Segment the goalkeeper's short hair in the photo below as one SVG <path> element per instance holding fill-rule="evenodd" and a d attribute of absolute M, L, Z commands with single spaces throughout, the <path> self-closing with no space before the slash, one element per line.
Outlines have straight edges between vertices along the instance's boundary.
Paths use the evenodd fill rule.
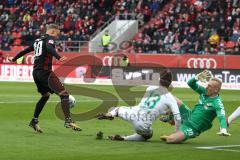
<path fill-rule="evenodd" d="M 215 77 L 214 77 L 209 80 L 214 81 L 218 83 L 219 85 L 219 90 L 220 90 L 222 85 L 222 81 L 219 79 Z"/>

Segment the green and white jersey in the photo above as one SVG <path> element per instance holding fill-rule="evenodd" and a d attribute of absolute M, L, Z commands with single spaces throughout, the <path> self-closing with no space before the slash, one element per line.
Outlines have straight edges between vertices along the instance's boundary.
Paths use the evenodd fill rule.
<path fill-rule="evenodd" d="M 173 113 L 176 126 L 176 128 L 177 130 L 180 125 L 181 121 L 180 111 L 179 113 L 179 108 L 175 99 L 171 93 L 164 87 L 160 87 L 152 86 L 148 87 L 144 96 L 138 106 L 140 110 L 139 114 L 145 115 L 144 114 L 150 115 L 150 121 L 152 122 L 157 119 L 160 115 L 164 115 L 171 112 Z"/>
<path fill-rule="evenodd" d="M 199 100 L 198 102 L 194 107 L 192 111 L 192 113 L 189 119 L 186 123 L 190 124 L 190 125 L 200 133 L 212 127 L 212 121 L 216 118 L 214 117 L 218 117 L 220 124 L 221 128 L 227 128 L 225 113 L 225 110 L 222 102 L 220 97 L 219 96 L 213 97 L 212 98 L 205 95 L 206 91 L 206 89 L 198 84 L 194 77 L 188 81 L 188 85 L 195 91 L 200 94 Z"/>

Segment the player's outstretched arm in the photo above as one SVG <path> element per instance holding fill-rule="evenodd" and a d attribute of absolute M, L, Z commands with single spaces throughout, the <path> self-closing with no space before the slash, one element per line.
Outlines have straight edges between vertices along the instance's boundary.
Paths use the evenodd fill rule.
<path fill-rule="evenodd" d="M 19 58 L 30 52 L 34 51 L 34 49 L 33 45 L 32 45 L 28 47 L 18 53 L 11 61 L 14 62 Z"/>

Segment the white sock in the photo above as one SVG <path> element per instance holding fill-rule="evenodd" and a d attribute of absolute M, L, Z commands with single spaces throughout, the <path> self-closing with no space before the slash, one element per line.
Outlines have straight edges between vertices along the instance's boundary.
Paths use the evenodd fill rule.
<path fill-rule="evenodd" d="M 239 117 L 240 117 L 240 107 L 238 107 L 228 118 L 228 122 L 229 124 L 233 121 Z"/>
<path fill-rule="evenodd" d="M 110 108 L 108 113 L 112 115 L 114 117 L 116 117 L 118 114 L 119 107 L 112 107 L 114 108 Z"/>
<path fill-rule="evenodd" d="M 124 136 L 124 138 L 123 136 L 124 140 L 129 141 L 145 141 L 146 139 L 142 136 L 136 133 L 135 134 L 128 136 Z"/>

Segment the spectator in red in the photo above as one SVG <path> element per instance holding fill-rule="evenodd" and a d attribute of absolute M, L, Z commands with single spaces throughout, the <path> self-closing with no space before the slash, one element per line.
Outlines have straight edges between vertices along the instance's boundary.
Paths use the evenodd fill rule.
<path fill-rule="evenodd" d="M 144 18 L 144 22 L 148 22 L 150 20 L 152 12 L 151 14 L 151 12 L 150 8 L 146 5 L 143 10 L 142 13 L 143 11 Z"/>
<path fill-rule="evenodd" d="M 1 50 L 0 48 L 0 64 L 2 64 L 7 57 L 5 56 Z"/>

